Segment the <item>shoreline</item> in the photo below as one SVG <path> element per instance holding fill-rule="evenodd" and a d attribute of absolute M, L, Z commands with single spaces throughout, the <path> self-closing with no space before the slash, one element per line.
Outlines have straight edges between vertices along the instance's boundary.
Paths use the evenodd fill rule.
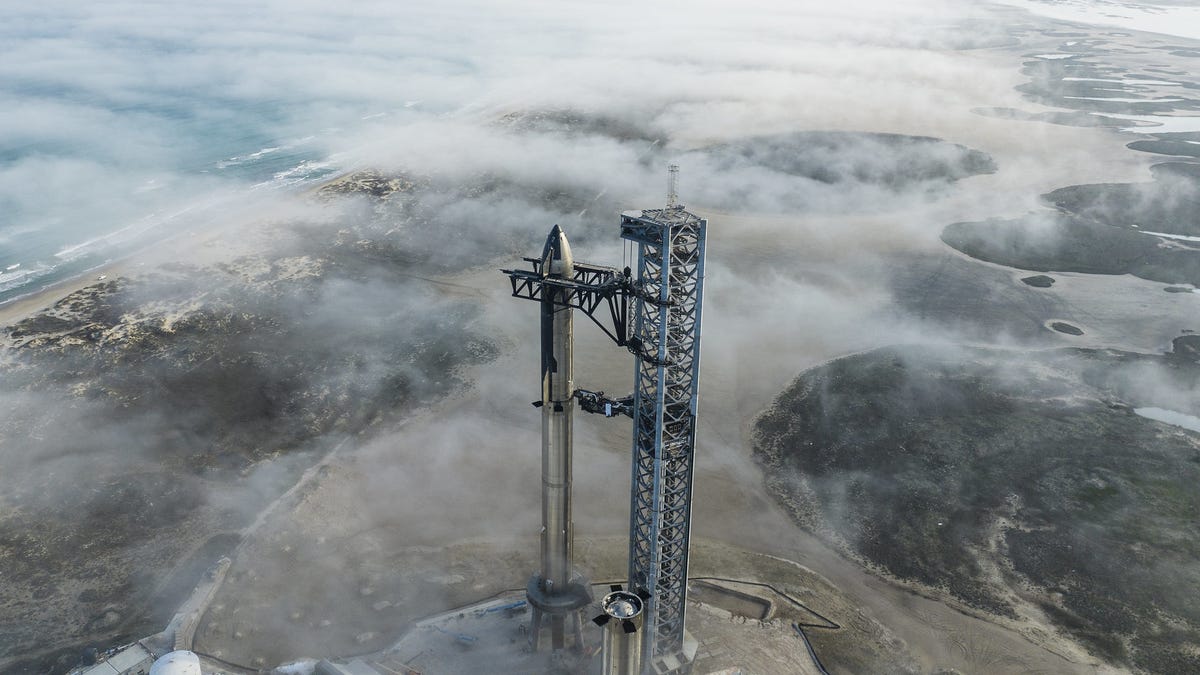
<path fill-rule="evenodd" d="M 124 276 L 127 272 L 129 259 L 133 254 L 129 256 L 108 261 L 70 277 L 53 282 L 41 288 L 0 303 L 0 328 L 10 328 L 17 323 L 48 309 L 61 299 L 106 279 L 98 277 L 114 277 Z"/>
<path fill-rule="evenodd" d="M 169 252 L 171 245 L 179 245 L 182 239 L 189 239 L 193 251 L 220 238 L 230 229 L 261 222 L 262 218 L 250 218 L 248 223 L 236 219 L 223 225 L 215 223 L 209 227 L 200 227 L 171 234 L 136 247 L 132 250 L 79 272 L 0 302 L 0 329 L 8 328 L 17 323 L 51 307 L 54 303 L 71 294 L 88 287 L 100 281 L 99 276 L 114 277 L 128 276 L 137 267 L 146 266 L 146 261 L 138 262 L 137 258 L 161 252 Z M 284 199 L 314 199 L 321 190 L 344 181 L 364 170 L 357 168 L 339 172 L 312 185 L 282 193 Z"/>

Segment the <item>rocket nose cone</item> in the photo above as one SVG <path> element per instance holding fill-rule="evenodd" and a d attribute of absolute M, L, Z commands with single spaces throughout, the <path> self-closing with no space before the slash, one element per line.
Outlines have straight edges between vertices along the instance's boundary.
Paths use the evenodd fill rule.
<path fill-rule="evenodd" d="M 567 246 L 565 235 L 560 226 L 556 224 L 549 233 L 547 237 L 543 253 L 543 258 L 557 258 L 561 257 L 562 250 Z"/>
<path fill-rule="evenodd" d="M 544 274 L 555 274 L 566 276 L 573 274 L 573 261 L 570 247 L 565 234 L 557 223 L 548 234 L 542 257 Z"/>

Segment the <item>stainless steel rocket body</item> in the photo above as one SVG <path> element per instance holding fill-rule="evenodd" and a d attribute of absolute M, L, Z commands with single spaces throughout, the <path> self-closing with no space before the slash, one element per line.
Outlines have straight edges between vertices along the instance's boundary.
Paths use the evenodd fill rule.
<path fill-rule="evenodd" d="M 572 364 L 573 326 L 572 289 L 565 283 L 574 281 L 575 271 L 569 244 L 562 230 L 556 225 L 548 236 L 540 264 L 541 340 L 542 480 L 542 527 L 540 541 L 540 568 L 531 578 L 527 587 L 527 597 L 532 607 L 530 641 L 533 649 L 540 649 L 543 624 L 551 628 L 552 649 L 565 648 L 569 625 L 576 649 L 582 649 L 582 629 L 579 611 L 591 601 L 590 585 L 573 571 L 572 470 L 572 418 L 575 405 Z"/>
<path fill-rule="evenodd" d="M 542 451 L 542 500 L 541 577 L 547 594 L 554 595 L 556 589 L 564 593 L 570 580 L 573 542 L 572 501 L 572 421 L 574 405 L 573 392 L 573 309 L 566 305 L 569 298 L 563 296 L 568 290 L 548 286 L 544 288 L 541 307 Z M 565 236 L 556 225 L 547 241 L 543 256 L 543 271 L 549 277 L 572 278 L 574 273 L 571 252 Z"/>
<path fill-rule="evenodd" d="M 642 674 L 643 600 L 638 595 L 624 591 L 616 591 L 605 596 L 600 604 L 608 619 L 604 624 L 604 636 L 602 646 L 602 675 L 638 675 Z"/>

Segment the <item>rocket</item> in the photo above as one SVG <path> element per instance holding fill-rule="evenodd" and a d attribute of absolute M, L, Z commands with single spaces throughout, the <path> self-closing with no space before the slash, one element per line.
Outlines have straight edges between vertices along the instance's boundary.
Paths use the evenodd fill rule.
<path fill-rule="evenodd" d="M 539 267 L 541 278 L 541 399 L 538 403 L 542 414 L 542 522 L 539 572 L 532 575 L 527 588 L 527 597 L 533 610 L 530 638 L 533 649 L 539 649 L 543 619 L 549 619 L 553 650 L 564 648 L 566 622 L 570 622 L 577 650 L 583 645 L 579 609 L 591 602 L 590 585 L 573 571 L 572 473 L 572 419 L 575 406 L 572 357 L 573 341 L 573 290 L 555 283 L 573 281 L 574 265 L 567 237 L 556 224 L 548 235 Z"/>
<path fill-rule="evenodd" d="M 572 420 L 574 408 L 573 365 L 573 309 L 566 305 L 570 291 L 548 285 L 543 287 L 541 306 L 542 462 L 542 499 L 541 572 L 546 591 L 552 595 L 556 587 L 565 591 L 569 580 L 573 543 L 573 528 L 571 504 L 573 435 Z M 574 274 L 573 258 L 567 239 L 561 228 L 556 224 L 549 234 L 543 251 L 541 270 L 543 277 L 570 280 Z"/>

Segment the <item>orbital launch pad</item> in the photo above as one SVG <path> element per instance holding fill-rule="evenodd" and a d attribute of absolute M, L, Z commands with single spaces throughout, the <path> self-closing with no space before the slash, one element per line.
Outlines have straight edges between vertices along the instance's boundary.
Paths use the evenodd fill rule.
<path fill-rule="evenodd" d="M 427 620 L 393 648 L 392 654 L 418 654 L 435 668 L 456 672 L 482 665 L 502 670 L 494 655 L 509 654 L 515 672 L 571 672 L 610 675 L 661 675 L 690 673 L 778 672 L 826 675 L 802 627 L 839 628 L 798 601 L 762 583 L 717 577 L 692 580 L 703 585 L 694 620 L 702 639 L 696 641 L 685 628 L 689 584 L 688 580 L 707 221 L 675 203 L 676 167 L 670 167 L 667 207 L 621 213 L 620 236 L 637 247 L 635 264 L 620 269 L 575 261 L 563 228 L 554 225 L 539 257 L 524 258 L 530 268 L 502 271 L 510 278 L 513 296 L 540 303 L 540 398 L 532 403 L 542 411 L 542 522 L 539 567 L 530 577 L 522 602 L 514 592 Z M 624 583 L 593 583 L 575 569 L 572 511 L 573 415 L 577 408 L 585 412 L 632 419 L 630 522 Z M 573 365 L 573 315 L 577 310 L 633 356 L 632 394 L 618 398 L 578 387 Z M 528 640 L 518 656 L 505 649 L 517 633 Z M 454 639 L 457 649 L 429 648 L 440 635 L 442 644 Z"/>
<path fill-rule="evenodd" d="M 636 257 L 621 268 L 576 262 L 563 228 L 554 225 L 539 256 L 526 258 L 527 269 L 506 270 L 514 296 L 539 303 L 540 352 L 538 409 L 542 427 L 541 533 L 536 557 L 530 544 L 515 541 L 507 565 L 499 560 L 494 575 L 515 581 L 531 557 L 537 564 L 524 588 L 510 587 L 474 604 L 458 607 L 418 621 L 395 644 L 381 651 L 315 663 L 310 671 L 322 675 L 424 675 L 465 672 L 649 675 L 752 672 L 826 675 L 804 630 L 840 631 L 842 627 L 808 608 L 801 599 L 766 583 L 779 578 L 799 579 L 800 598 L 834 598 L 824 581 L 798 564 L 712 542 L 696 541 L 700 573 L 689 593 L 689 567 L 702 303 L 707 222 L 675 203 L 672 170 L 667 207 L 621 213 L 620 236 L 636 248 Z M 603 582 L 586 579 L 576 568 L 573 518 L 573 417 L 576 410 L 631 420 L 630 526 L 627 537 L 586 535 L 581 545 L 589 552 L 586 568 L 607 577 Z M 631 394 L 616 398 L 578 387 L 573 361 L 574 315 L 578 310 L 632 357 Z"/>
<path fill-rule="evenodd" d="M 612 672 L 688 673 L 697 648 L 684 631 L 700 354 L 700 336 L 707 221 L 675 204 L 677 166 L 669 170 L 667 207 L 621 214 L 621 237 L 637 246 L 636 271 L 574 262 L 563 228 L 554 225 L 539 258 L 525 258 L 533 269 L 504 271 L 511 280 L 513 296 L 541 303 L 541 399 L 533 403 L 542 410 L 542 519 L 540 569 L 529 581 L 526 597 L 533 610 L 529 633 L 531 649 L 541 649 L 543 628 L 549 623 L 552 650 L 566 648 L 565 625 L 571 625 L 575 650 L 583 647 L 580 610 L 591 602 L 588 583 L 573 569 L 572 478 L 572 418 L 577 398 L 585 411 L 633 418 L 628 586 L 615 585 L 603 604 L 607 612 L 594 618 L 602 626 L 614 616 L 609 607 L 629 608 L 636 599 L 638 621 L 621 620 L 622 633 L 644 632 L 637 640 L 605 638 L 606 650 L 620 649 L 623 657 L 605 652 L 605 664 L 623 664 Z M 573 312 L 579 309 L 619 345 L 627 348 L 635 358 L 633 394 L 620 400 L 575 387 L 573 368 Z"/>

